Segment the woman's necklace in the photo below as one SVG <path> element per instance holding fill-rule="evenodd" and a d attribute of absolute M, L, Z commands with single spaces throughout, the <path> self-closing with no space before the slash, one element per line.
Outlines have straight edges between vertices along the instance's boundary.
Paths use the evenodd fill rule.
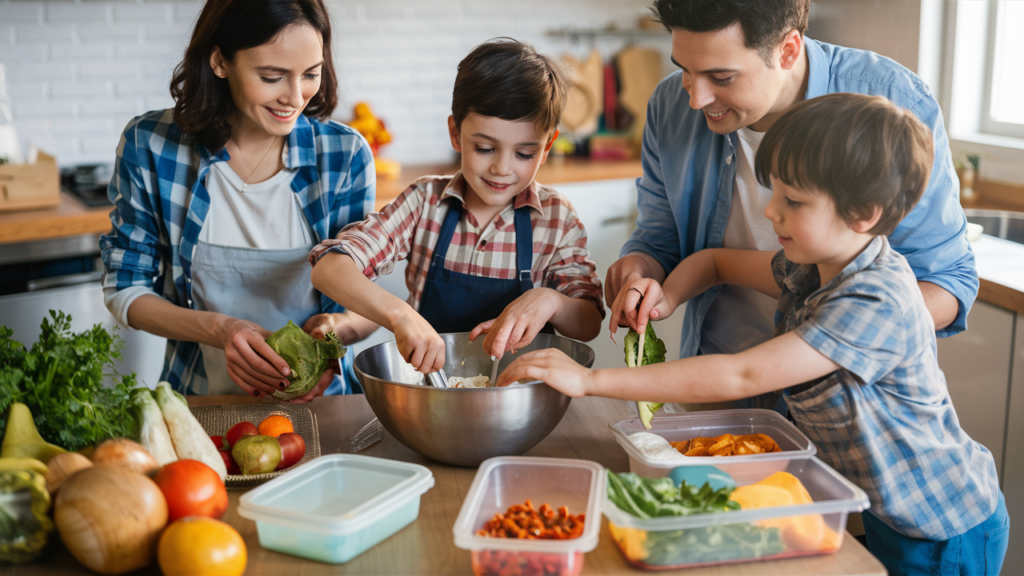
<path fill-rule="evenodd" d="M 246 192 L 248 188 L 248 182 L 249 180 L 265 159 L 269 152 L 274 146 L 278 137 L 276 135 L 275 137 L 261 159 L 253 169 L 249 173 L 246 178 L 243 179 L 243 183 L 241 188 L 241 192 Z M 247 165 L 242 159 L 240 153 L 239 160 L 241 160 L 247 169 Z M 236 151 L 238 148 L 236 143 L 236 145 Z"/>

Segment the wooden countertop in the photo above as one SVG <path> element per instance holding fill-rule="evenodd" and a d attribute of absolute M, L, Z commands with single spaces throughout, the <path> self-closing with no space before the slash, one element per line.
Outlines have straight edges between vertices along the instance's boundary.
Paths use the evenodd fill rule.
<path fill-rule="evenodd" d="M 255 523 L 238 515 L 237 508 L 241 491 L 229 491 L 229 507 L 224 520 L 238 529 L 246 543 L 248 554 L 247 576 L 288 574 L 293 576 L 320 574 L 472 574 L 470 553 L 454 546 L 452 527 L 477 470 L 447 466 L 427 459 L 405 447 L 385 432 L 383 440 L 360 454 L 422 464 L 433 472 L 435 484 L 421 499 L 419 516 L 413 523 L 346 564 L 329 565 L 267 550 L 259 545 Z M 563 420 L 545 440 L 526 455 L 534 456 L 593 460 L 614 471 L 628 471 L 628 456 L 616 443 L 607 425 L 609 421 L 634 415 L 626 402 L 599 398 L 574 399 Z M 863 546 L 847 533 L 840 550 L 832 554 L 794 559 L 751 562 L 685 570 L 676 573 L 692 576 L 731 574 L 772 575 L 815 575 L 886 574 L 884 568 Z M 352 435 L 374 417 L 363 395 L 321 397 L 308 405 L 317 418 L 322 455 L 343 451 Z M 630 567 L 611 539 L 604 518 L 598 547 L 585 555 L 583 574 L 650 574 Z M 13 568 L 13 573 L 27 575 L 87 573 L 60 544 L 41 560 Z M 256 399 L 242 396 L 194 397 L 188 398 L 192 406 L 232 403 L 257 403 Z M 155 565 L 133 574 L 159 574 Z"/>

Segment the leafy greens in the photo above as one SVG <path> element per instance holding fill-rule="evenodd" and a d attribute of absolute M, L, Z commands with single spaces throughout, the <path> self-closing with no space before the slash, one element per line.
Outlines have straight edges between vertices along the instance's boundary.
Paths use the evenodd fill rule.
<path fill-rule="evenodd" d="M 343 357 L 347 351 L 341 340 L 332 331 L 325 334 L 326 340 L 314 339 L 290 320 L 287 325 L 270 335 L 266 340 L 267 344 L 287 362 L 291 370 L 288 379 L 290 383 L 287 387 L 274 393 L 274 397 L 283 400 L 289 400 L 303 396 L 315 387 L 333 360 Z"/>
<path fill-rule="evenodd" d="M 650 321 L 646 327 L 643 337 L 631 328 L 624 339 L 625 358 L 627 367 L 636 367 L 665 361 L 666 347 L 663 341 L 657 336 Z M 663 403 L 639 401 L 637 404 L 643 425 L 647 429 L 651 429 L 651 421 L 655 413 L 662 407 Z M 641 345 L 643 346 L 639 364 L 637 362 L 638 350 Z"/>
<path fill-rule="evenodd" d="M 49 310 L 49 318 L 42 319 L 40 339 L 29 349 L 13 339 L 13 329 L 0 325 L 0 414 L 5 414 L 13 402 L 22 402 L 30 408 L 36 428 L 44 439 L 72 451 L 115 437 L 136 438 L 137 424 L 131 410 L 130 394 L 137 384 L 135 374 L 119 375 L 113 368 L 113 360 L 120 360 L 124 342 L 98 324 L 81 333 L 71 333 L 71 316 L 58 311 Z M 6 415 L 0 417 L 0 431 L 6 428 Z"/>

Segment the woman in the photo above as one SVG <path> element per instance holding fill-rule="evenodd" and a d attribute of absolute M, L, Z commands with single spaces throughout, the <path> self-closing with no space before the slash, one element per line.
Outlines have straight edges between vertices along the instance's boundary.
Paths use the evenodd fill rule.
<path fill-rule="evenodd" d="M 354 129 L 328 120 L 337 103 L 337 84 L 332 61 L 330 20 L 322 0 L 209 0 L 203 8 L 182 62 L 177 67 L 170 85 L 175 108 L 147 113 L 132 120 L 123 133 L 108 194 L 116 206 L 111 213 L 112 231 L 101 238 L 106 305 L 121 324 L 169 338 L 162 376 L 180 391 L 198 394 L 271 394 L 287 385 L 288 365 L 263 340 L 291 320 L 317 338 L 331 330 L 348 343 L 372 325 L 319 294 L 310 283 L 307 256 L 312 247 L 372 210 L 375 194 L 374 162 L 368 144 Z M 342 365 L 327 373 L 314 390 L 294 402 L 307 402 L 317 395 L 351 392 L 356 385 L 348 354 Z"/>

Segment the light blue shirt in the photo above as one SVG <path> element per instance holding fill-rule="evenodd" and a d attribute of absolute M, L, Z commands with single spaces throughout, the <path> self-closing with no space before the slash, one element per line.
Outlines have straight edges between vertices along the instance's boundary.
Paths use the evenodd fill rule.
<path fill-rule="evenodd" d="M 805 391 L 784 393 L 794 422 L 818 446 L 820 458 L 863 489 L 870 497 L 871 513 L 905 536 L 943 541 L 966 532 L 986 520 L 994 512 L 1000 492 L 993 456 L 986 448 L 970 438 L 960 425 L 936 356 L 936 341 L 932 320 L 905 258 L 891 249 L 885 237 L 877 237 L 834 278 L 822 286 L 816 265 L 791 263 L 780 250 L 771 263 L 775 279 L 782 290 L 776 315 L 775 336 L 794 331 L 808 344 L 841 367 Z"/>
<path fill-rule="evenodd" d="M 717 135 L 708 128 L 702 111 L 689 108 L 689 94 L 682 88 L 681 70 L 662 80 L 649 101 L 642 150 L 643 176 L 637 180 L 638 208 L 637 228 L 620 253 L 642 252 L 654 257 L 669 274 L 682 259 L 702 249 L 721 247 L 729 214 L 736 169 L 736 134 Z M 892 60 L 867 51 L 838 47 L 806 38 L 809 73 L 806 99 L 830 93 L 848 92 L 882 96 L 911 111 L 932 131 L 936 156 L 927 189 L 918 204 L 889 237 L 892 247 L 905 257 L 918 280 L 933 283 L 952 293 L 959 302 L 959 315 L 950 326 L 936 333 L 940 338 L 966 330 L 966 317 L 979 289 L 974 257 L 965 235 L 967 221 L 959 202 L 959 187 L 939 106 L 922 80 Z M 699 349 L 703 319 L 719 290 L 718 286 L 689 301 L 682 331 L 681 357 L 694 356 Z"/>

